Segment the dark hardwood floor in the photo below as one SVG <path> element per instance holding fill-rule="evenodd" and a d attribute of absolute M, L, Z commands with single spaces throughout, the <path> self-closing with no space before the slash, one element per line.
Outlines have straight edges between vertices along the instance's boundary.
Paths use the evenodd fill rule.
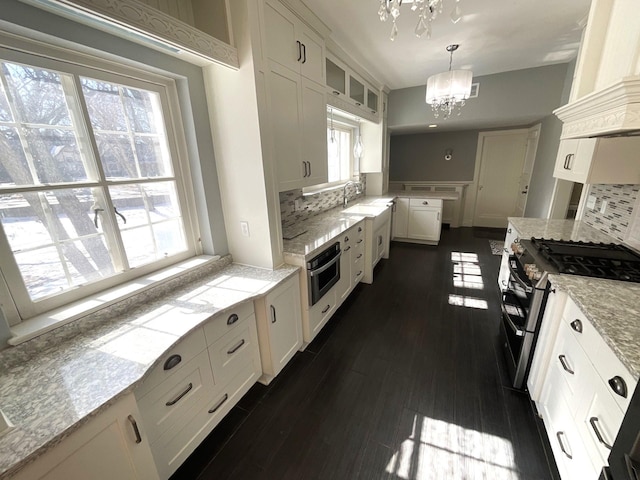
<path fill-rule="evenodd" d="M 393 243 L 389 260 L 383 260 L 376 269 L 374 285 L 359 285 L 311 345 L 297 355 L 269 387 L 256 384 L 171 479 L 221 480 L 226 479 L 496 479 L 525 480 L 553 478 L 527 395 L 508 388 L 507 373 L 497 342 L 499 307 L 496 280 L 500 257 L 491 255 L 488 239 L 504 239 L 504 230 L 460 228 L 443 231 L 439 247 Z"/>

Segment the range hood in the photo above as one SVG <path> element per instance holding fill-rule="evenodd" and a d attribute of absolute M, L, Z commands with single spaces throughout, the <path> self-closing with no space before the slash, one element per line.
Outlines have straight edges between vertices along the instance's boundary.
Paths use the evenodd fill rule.
<path fill-rule="evenodd" d="M 630 76 L 624 78 L 608 87 L 586 95 L 577 100 L 557 109 L 553 112 L 563 123 L 561 139 L 607 136 L 630 135 L 640 135 L 640 76 Z"/>

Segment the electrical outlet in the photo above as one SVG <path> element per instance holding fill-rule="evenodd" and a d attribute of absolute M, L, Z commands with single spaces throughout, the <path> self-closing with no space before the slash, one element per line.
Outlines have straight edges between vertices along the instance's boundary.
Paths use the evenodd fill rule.
<path fill-rule="evenodd" d="M 595 209 L 596 201 L 596 196 L 594 195 L 589 195 L 588 197 L 586 206 L 591 210 L 593 210 Z"/>
<path fill-rule="evenodd" d="M 248 222 L 244 221 L 241 221 L 240 223 L 242 235 L 249 238 L 250 234 Z"/>
<path fill-rule="evenodd" d="M 601 214 L 605 214 L 608 204 L 609 203 L 605 200 L 603 200 L 600 207 L 600 212 Z"/>

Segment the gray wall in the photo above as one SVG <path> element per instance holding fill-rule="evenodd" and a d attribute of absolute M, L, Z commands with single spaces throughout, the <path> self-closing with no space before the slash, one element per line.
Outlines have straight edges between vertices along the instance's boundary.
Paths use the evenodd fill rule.
<path fill-rule="evenodd" d="M 473 181 L 478 134 L 478 130 L 469 130 L 469 131 L 426 134 L 396 135 L 391 137 L 390 152 L 390 181 Z M 448 161 L 444 160 L 445 149 L 453 149 L 452 159 Z"/>
<path fill-rule="evenodd" d="M 561 105 L 560 96 L 564 86 L 567 69 L 567 63 L 549 66 L 527 69 L 484 76 L 474 77 L 473 82 L 479 82 L 479 97 L 468 100 L 460 116 L 453 116 L 446 120 L 435 118 L 430 107 L 425 102 L 425 86 L 414 87 L 390 91 L 389 99 L 388 125 L 392 132 L 413 133 L 426 130 L 428 124 L 437 123 L 440 130 L 449 129 L 474 129 L 481 125 L 484 128 L 498 128 L 519 125 L 530 125 L 550 114 L 552 110 Z"/>
<path fill-rule="evenodd" d="M 524 215 L 528 217 L 546 218 L 549 210 L 555 184 L 553 173 L 559 145 L 562 128 L 562 122 L 552 113 L 543 119 L 534 168 L 532 174 L 527 203 Z M 574 60 L 568 64 L 559 106 L 564 105 L 568 102 L 576 61 Z"/>
<path fill-rule="evenodd" d="M 177 86 L 191 170 L 191 179 L 187 181 L 187 188 L 193 188 L 196 200 L 196 207 L 204 252 L 225 255 L 228 250 L 215 164 L 212 138 L 205 94 L 204 82 L 201 68 L 160 52 L 55 15 L 14 0 L 0 0 L 0 29 L 23 34 L 27 36 L 47 40 L 47 36 L 59 38 L 72 43 L 71 48 L 90 49 L 99 57 L 116 59 L 120 62 L 137 65 L 143 69 L 150 69 L 175 79 Z M 59 42 L 51 39 L 52 45 Z"/>

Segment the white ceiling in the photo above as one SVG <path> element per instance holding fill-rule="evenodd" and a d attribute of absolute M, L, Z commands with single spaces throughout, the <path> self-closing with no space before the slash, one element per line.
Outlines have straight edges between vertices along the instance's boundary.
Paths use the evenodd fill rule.
<path fill-rule="evenodd" d="M 450 13 L 455 4 L 454 0 L 444 0 L 443 13 L 432 23 L 432 39 L 418 38 L 413 34 L 418 14 L 410 11 L 410 4 L 403 5 L 397 22 L 399 33 L 395 41 L 390 41 L 391 20 L 382 23 L 377 15 L 379 0 L 302 0 L 332 31 L 332 39 L 383 84 L 393 89 L 424 85 L 428 76 L 448 69 L 449 56 L 444 47 L 455 42 L 461 46 L 453 57 L 453 68 L 468 68 L 477 76 L 546 65 L 567 62 L 576 56 L 581 36 L 582 26 L 588 14 L 590 0 L 460 0 L 463 17 L 456 25 L 451 22 Z"/>

